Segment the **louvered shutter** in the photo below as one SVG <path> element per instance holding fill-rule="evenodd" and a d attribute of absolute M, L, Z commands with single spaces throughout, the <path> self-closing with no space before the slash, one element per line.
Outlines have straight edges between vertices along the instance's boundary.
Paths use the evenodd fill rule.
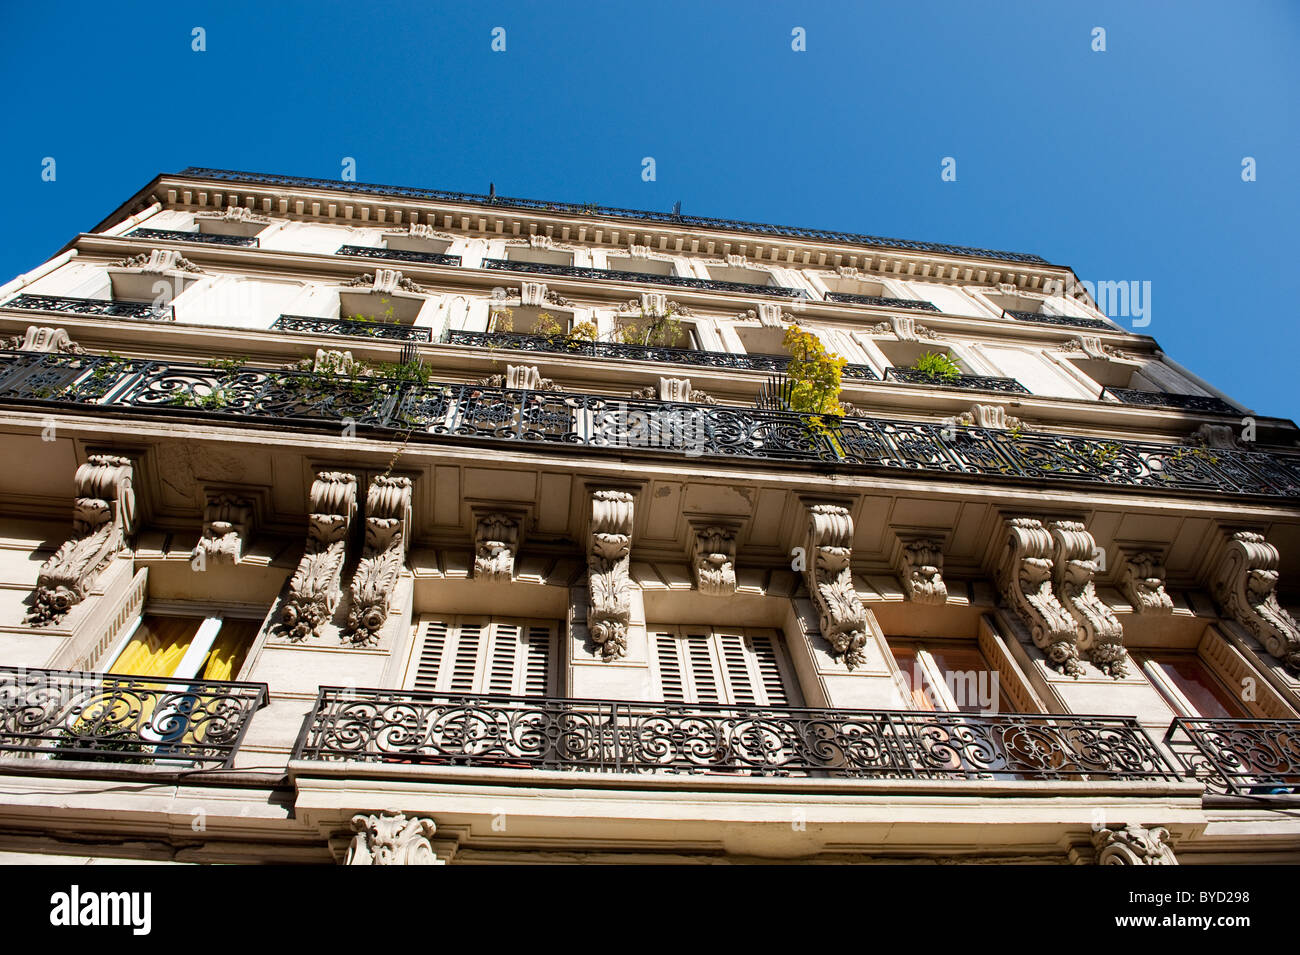
<path fill-rule="evenodd" d="M 444 620 L 427 620 L 421 623 L 417 637 L 419 641 L 414 675 L 410 682 L 411 688 L 420 691 L 438 691 L 438 677 L 443 667 L 444 655 L 447 646 L 449 626 Z"/>
<path fill-rule="evenodd" d="M 788 690 L 779 649 L 776 639 L 770 632 L 758 631 L 749 634 L 749 643 L 753 662 L 756 669 L 758 682 L 762 689 L 765 704 L 772 706 L 791 706 L 791 696 Z"/>
<path fill-rule="evenodd" d="M 678 641 L 674 631 L 655 631 L 652 636 L 656 654 L 662 698 L 664 702 L 677 703 L 686 702 L 686 684 L 683 665 L 678 654 Z"/>
<path fill-rule="evenodd" d="M 725 630 L 710 628 L 651 628 L 649 633 L 654 650 L 662 699 L 666 702 L 734 704 L 740 706 L 788 706 L 797 701 L 776 633 L 765 630 Z"/>
<path fill-rule="evenodd" d="M 444 678 L 441 689 L 449 692 L 468 693 L 480 691 L 481 654 L 486 621 L 460 618 L 454 632 L 454 645 L 448 651 L 450 671 Z"/>
<path fill-rule="evenodd" d="M 473 617 L 454 617 L 446 619 L 426 618 L 418 629 L 408 684 L 412 689 L 443 692 L 543 696 L 550 692 L 558 626 L 555 622 Z"/>

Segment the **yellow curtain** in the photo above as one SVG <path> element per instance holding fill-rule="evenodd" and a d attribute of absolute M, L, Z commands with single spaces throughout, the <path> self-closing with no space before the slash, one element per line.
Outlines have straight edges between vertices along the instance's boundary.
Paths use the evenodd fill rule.
<path fill-rule="evenodd" d="M 206 680 L 234 680 L 260 627 L 260 621 L 232 619 L 223 619 L 220 630 L 198 674 L 199 678 Z"/>
<path fill-rule="evenodd" d="M 108 670 L 110 674 L 164 677 L 172 676 L 191 644 L 202 622 L 201 618 L 169 618 L 146 615 L 130 641 Z"/>

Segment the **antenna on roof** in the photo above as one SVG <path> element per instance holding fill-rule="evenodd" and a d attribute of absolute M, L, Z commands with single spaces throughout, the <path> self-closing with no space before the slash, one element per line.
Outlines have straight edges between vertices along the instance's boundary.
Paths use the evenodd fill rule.
<path fill-rule="evenodd" d="M 681 200 L 677 200 L 673 205 L 672 214 L 675 216 L 680 216 L 681 212 Z"/>
<path fill-rule="evenodd" d="M 495 190 L 495 186 L 494 182 L 489 182 L 489 199 L 495 199 L 496 194 Z"/>

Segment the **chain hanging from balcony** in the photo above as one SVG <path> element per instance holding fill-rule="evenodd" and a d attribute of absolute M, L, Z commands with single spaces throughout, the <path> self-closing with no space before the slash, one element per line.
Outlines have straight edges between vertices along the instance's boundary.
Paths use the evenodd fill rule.
<path fill-rule="evenodd" d="M 145 228 L 138 228 L 128 233 L 129 237 L 171 241 L 192 242 L 239 247 L 256 247 L 260 244 L 257 236 L 246 236 Z"/>

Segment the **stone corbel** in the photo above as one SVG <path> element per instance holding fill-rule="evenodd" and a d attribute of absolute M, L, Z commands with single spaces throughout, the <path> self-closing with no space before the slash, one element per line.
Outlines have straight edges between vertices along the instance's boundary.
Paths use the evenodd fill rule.
<path fill-rule="evenodd" d="M 939 336 L 929 328 L 917 322 L 915 318 L 910 316 L 892 316 L 888 322 L 879 323 L 870 329 L 871 333 L 876 335 L 891 334 L 900 341 L 917 342 L 923 338 L 930 340 L 938 340 Z"/>
<path fill-rule="evenodd" d="M 159 250 L 155 249 L 147 254 L 142 253 L 119 261 L 115 263 L 116 268 L 133 269 L 152 275 L 163 275 L 169 272 L 203 273 L 202 269 L 182 256 L 177 250 Z"/>
<path fill-rule="evenodd" d="M 361 288 L 377 294 L 388 294 L 398 290 L 419 294 L 427 294 L 427 289 L 404 276 L 400 270 L 378 269 L 373 273 L 364 273 L 344 283 L 344 287 L 353 288 Z"/>
<path fill-rule="evenodd" d="M 86 354 L 85 349 L 70 338 L 65 329 L 30 325 L 24 335 L 11 337 L 5 341 L 3 347 L 13 350 L 33 352 L 67 354 Z"/>
<path fill-rule="evenodd" d="M 403 812 L 385 811 L 378 814 L 356 814 L 351 821 L 354 836 L 346 854 L 345 865 L 441 865 L 446 863 L 437 857 L 430 840 L 437 830 L 434 821 L 426 817 L 407 817 Z"/>
<path fill-rule="evenodd" d="M 381 475 L 372 479 L 367 492 L 364 549 L 351 583 L 347 628 L 342 640 L 357 646 L 369 646 L 377 644 L 388 617 L 391 600 L 398 580 L 405 567 L 409 544 L 412 509 L 412 480 L 407 477 Z"/>
<path fill-rule="evenodd" d="M 1123 678 L 1127 673 L 1122 626 L 1113 611 L 1097 595 L 1094 582 L 1099 563 L 1093 558 L 1097 551 L 1095 540 L 1082 523 L 1071 521 L 1056 521 L 1048 524 L 1054 545 L 1053 558 L 1053 572 L 1055 588 L 1059 601 L 1075 620 L 1077 647 L 1081 654 L 1106 674 L 1116 678 Z"/>
<path fill-rule="evenodd" d="M 238 564 L 241 559 L 252 528 L 254 509 L 252 500 L 229 491 L 212 491 L 206 493 L 202 534 L 193 552 L 193 557 L 200 558 L 205 562 Z"/>
<path fill-rule="evenodd" d="M 1102 342 L 1098 336 L 1079 336 L 1068 341 L 1059 346 L 1058 350 L 1062 352 L 1082 352 L 1087 358 L 1102 360 L 1131 360 L 1130 356 L 1121 350 Z"/>
<path fill-rule="evenodd" d="M 1234 427 L 1230 425 L 1217 425 L 1204 423 L 1189 435 L 1188 443 L 1194 446 L 1210 449 L 1222 449 L 1227 450 L 1238 449 L 1243 446 Z"/>
<path fill-rule="evenodd" d="M 548 289 L 545 283 L 522 281 L 520 294 L 521 306 L 546 306 Z"/>
<path fill-rule="evenodd" d="M 995 579 L 1001 592 L 1016 615 L 1028 628 L 1035 646 L 1042 650 L 1051 667 L 1076 678 L 1083 673 L 1076 643 L 1076 625 L 1073 617 L 1061 604 L 1053 590 L 1053 542 L 1051 533 L 1037 519 L 1018 517 L 1005 519 L 1007 540 L 995 572 Z"/>
<path fill-rule="evenodd" d="M 736 528 L 715 524 L 692 524 L 690 530 L 690 556 L 693 576 L 699 593 L 716 596 L 728 596 L 734 594 L 737 584 L 735 568 L 736 550 Z"/>
<path fill-rule="evenodd" d="M 195 214 L 195 220 L 203 219 L 236 223 L 267 224 L 271 221 L 270 217 L 256 213 L 253 209 L 241 206 L 228 206 L 224 211 L 216 212 L 203 212 Z"/>
<path fill-rule="evenodd" d="M 1237 531 L 1226 539 L 1213 574 L 1212 589 L 1224 615 L 1240 624 L 1258 640 L 1270 654 L 1284 663 L 1291 672 L 1300 674 L 1300 624 L 1279 604 L 1276 593 L 1280 555 L 1278 550 L 1256 531 Z"/>
<path fill-rule="evenodd" d="M 943 563 L 943 541 L 935 538 L 919 537 L 910 537 L 906 539 L 901 538 L 895 561 L 895 570 L 901 580 L 907 599 L 918 604 L 943 605 L 947 600 L 947 589 L 942 577 Z"/>
<path fill-rule="evenodd" d="M 1165 589 L 1166 572 L 1162 555 L 1152 550 L 1124 551 L 1121 555 L 1122 562 L 1118 581 L 1120 588 L 1137 614 L 1165 615 L 1173 612 L 1173 601 Z"/>
<path fill-rule="evenodd" d="M 332 616 L 342 594 L 341 578 L 349 532 L 356 512 L 357 478 L 353 473 L 324 471 L 319 473 L 310 490 L 307 539 L 305 551 L 291 580 L 281 610 L 281 634 L 294 643 L 317 635 L 320 626 Z"/>
<path fill-rule="evenodd" d="M 840 505 L 816 504 L 808 507 L 809 528 L 805 558 L 805 584 L 819 615 L 821 633 L 850 670 L 863 664 L 867 625 L 865 608 L 854 587 L 850 566 L 854 531 L 852 519 L 848 509 Z"/>
<path fill-rule="evenodd" d="M 474 579 L 507 582 L 513 579 L 515 564 L 522 538 L 523 522 L 518 514 L 492 510 L 474 513 L 475 521 L 475 550 Z"/>
<path fill-rule="evenodd" d="M 1008 414 L 1006 407 L 1001 405 L 973 404 L 969 410 L 951 418 L 944 419 L 944 424 L 951 427 L 962 426 L 1001 430 L 1010 430 L 1022 427 L 1024 422 L 1019 418 Z"/>
<path fill-rule="evenodd" d="M 618 659 L 626 654 L 631 611 L 630 550 L 633 521 L 634 496 L 631 492 L 616 490 L 595 490 L 592 495 L 588 565 L 589 604 L 587 623 L 592 640 L 601 647 L 604 660 Z"/>
<path fill-rule="evenodd" d="M 660 378 L 658 386 L 646 386 L 630 393 L 630 397 L 673 402 L 682 402 L 715 405 L 715 399 L 705 392 L 693 388 L 690 379 Z"/>
<path fill-rule="evenodd" d="M 1105 865 L 1179 865 L 1173 850 L 1170 832 L 1165 827 L 1145 827 L 1129 824 L 1120 829 L 1101 828 L 1092 835 L 1096 864 Z"/>
<path fill-rule="evenodd" d="M 760 325 L 764 327 L 781 328 L 785 323 L 782 309 L 778 303 L 758 303 L 757 313 Z"/>
<path fill-rule="evenodd" d="M 126 457 L 95 454 L 77 469 L 74 480 L 73 534 L 40 568 L 31 606 L 26 619 L 32 626 L 46 626 L 60 622 L 71 609 L 88 596 L 96 578 L 118 552 L 125 548 L 135 525 L 135 504 L 132 461 Z"/>

